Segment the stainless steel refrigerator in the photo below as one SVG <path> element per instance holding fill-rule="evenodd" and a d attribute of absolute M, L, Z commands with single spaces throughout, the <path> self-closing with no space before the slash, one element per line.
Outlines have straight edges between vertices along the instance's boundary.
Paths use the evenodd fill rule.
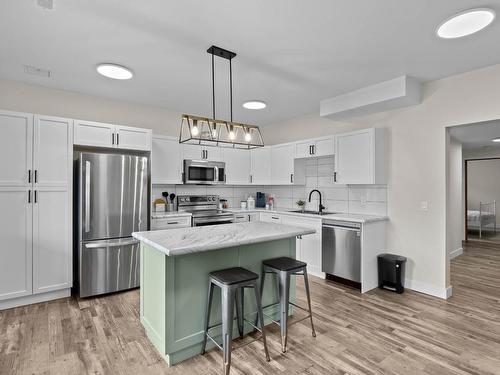
<path fill-rule="evenodd" d="M 75 163 L 77 180 L 75 184 L 76 190 L 75 198 L 77 211 L 76 216 L 78 238 L 75 244 L 75 285 L 79 291 L 80 297 L 85 297 L 139 287 L 139 242 L 130 236 L 132 232 L 148 230 L 148 156 L 80 152 Z"/>

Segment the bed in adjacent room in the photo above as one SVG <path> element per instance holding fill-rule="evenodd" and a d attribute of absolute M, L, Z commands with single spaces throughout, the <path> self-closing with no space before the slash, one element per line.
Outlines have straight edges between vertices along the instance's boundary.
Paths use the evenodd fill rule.
<path fill-rule="evenodd" d="M 496 201 L 486 203 L 480 202 L 479 205 L 479 210 L 467 210 L 467 229 L 479 230 L 479 237 L 482 238 L 482 232 L 486 229 L 492 229 L 496 234 Z"/>

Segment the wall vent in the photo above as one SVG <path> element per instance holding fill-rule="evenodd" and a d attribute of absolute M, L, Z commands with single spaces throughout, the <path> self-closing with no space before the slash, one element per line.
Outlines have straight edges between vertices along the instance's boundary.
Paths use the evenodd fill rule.
<path fill-rule="evenodd" d="M 50 78 L 51 76 L 51 71 L 46 69 L 39 68 L 34 66 L 25 65 L 24 68 L 26 74 L 34 75 L 42 77 Z"/>

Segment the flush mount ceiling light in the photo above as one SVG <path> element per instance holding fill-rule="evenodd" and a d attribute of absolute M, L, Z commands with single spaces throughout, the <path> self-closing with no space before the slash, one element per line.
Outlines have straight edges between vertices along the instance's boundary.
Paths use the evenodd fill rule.
<path fill-rule="evenodd" d="M 244 103 L 243 102 L 243 107 L 247 109 L 256 110 L 258 110 L 266 108 L 267 104 L 265 102 L 258 100 L 251 100 L 253 101 L 248 101 Z"/>
<path fill-rule="evenodd" d="M 498 138 L 492 139 L 493 142 L 500 142 L 500 137 L 496 137 Z"/>
<path fill-rule="evenodd" d="M 223 145 L 235 148 L 244 148 L 249 149 L 264 146 L 262 135 L 258 126 L 233 122 L 232 68 L 232 60 L 236 55 L 236 53 L 215 46 L 211 46 L 207 51 L 211 55 L 212 65 L 212 119 L 208 118 L 184 114 L 181 119 L 181 126 L 179 139 L 179 143 L 197 144 L 209 146 L 221 146 Z M 229 60 L 230 106 L 230 121 L 220 120 L 216 119 L 215 90 L 215 56 Z M 260 103 L 262 109 L 265 107 L 265 103 L 260 101 L 253 101 L 250 103 Z"/>
<path fill-rule="evenodd" d="M 449 39 L 458 38 L 473 34 L 483 29 L 492 23 L 495 18 L 495 13 L 492 9 L 484 8 L 478 8 L 465 11 L 455 15 L 444 21 L 437 29 L 437 34 L 440 38 Z"/>
<path fill-rule="evenodd" d="M 108 78 L 120 80 L 127 80 L 132 78 L 133 74 L 131 70 L 123 66 L 117 64 L 107 63 L 102 63 L 97 66 L 96 69 L 98 73 Z"/>

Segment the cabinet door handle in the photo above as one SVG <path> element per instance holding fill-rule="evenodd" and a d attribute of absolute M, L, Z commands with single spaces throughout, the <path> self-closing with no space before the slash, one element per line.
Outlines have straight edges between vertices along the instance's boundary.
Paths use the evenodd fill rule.
<path fill-rule="evenodd" d="M 28 203 L 31 203 L 31 190 L 28 190 Z"/>
<path fill-rule="evenodd" d="M 31 183 L 31 170 L 29 170 L 28 173 L 28 183 Z"/>
<path fill-rule="evenodd" d="M 312 154 L 315 155 L 315 145 L 310 146 L 312 147 Z"/>
<path fill-rule="evenodd" d="M 117 141 L 116 144 L 119 145 L 119 133 L 117 133 L 116 136 Z"/>
<path fill-rule="evenodd" d="M 113 132 L 112 135 L 112 145 L 114 145 L 115 134 Z"/>
<path fill-rule="evenodd" d="M 279 220 L 279 217 L 270 217 L 275 220 Z"/>
<path fill-rule="evenodd" d="M 36 169 L 34 172 L 34 182 L 37 183 L 38 181 L 38 174 Z"/>
<path fill-rule="evenodd" d="M 312 147 L 313 146 L 309 145 L 309 155 L 312 155 Z"/>
<path fill-rule="evenodd" d="M 205 150 L 205 159 L 206 159 L 210 158 L 208 156 L 208 150 Z"/>
<path fill-rule="evenodd" d="M 334 182 L 337 182 L 337 172 L 334 172 L 333 176 Z"/>
<path fill-rule="evenodd" d="M 34 203 L 37 203 L 37 190 L 34 190 Z"/>
<path fill-rule="evenodd" d="M 250 175 L 250 183 L 253 183 L 253 175 Z"/>
<path fill-rule="evenodd" d="M 167 224 L 179 224 L 179 222 L 177 221 L 170 221 L 172 222 L 167 222 Z"/>
<path fill-rule="evenodd" d="M 293 179 L 293 173 L 291 173 L 290 176 L 290 182 L 293 183 L 294 182 Z"/>

